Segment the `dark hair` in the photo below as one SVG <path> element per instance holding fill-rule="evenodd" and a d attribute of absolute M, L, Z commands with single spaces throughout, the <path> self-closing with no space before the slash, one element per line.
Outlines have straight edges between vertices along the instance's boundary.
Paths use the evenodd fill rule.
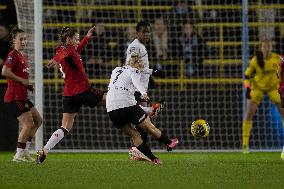
<path fill-rule="evenodd" d="M 139 21 L 136 26 L 136 31 L 138 32 L 142 30 L 142 28 L 149 27 L 150 27 L 150 23 L 146 21 L 142 20 L 143 21 Z"/>
<path fill-rule="evenodd" d="M 10 32 L 10 45 L 13 49 L 14 48 L 13 45 L 13 41 L 16 37 L 18 33 L 25 33 L 25 31 L 21 29 L 16 26 L 17 27 L 13 27 Z"/>
<path fill-rule="evenodd" d="M 60 38 L 60 45 L 64 45 L 66 42 L 67 37 L 73 37 L 77 32 L 77 31 L 68 27 L 63 27 L 60 33 L 59 40 Z"/>
<path fill-rule="evenodd" d="M 8 31 L 10 27 L 9 24 L 8 24 L 5 22 L 0 21 L 0 26 L 2 26 L 8 29 Z"/>
<path fill-rule="evenodd" d="M 263 70 L 264 66 L 264 59 L 262 51 L 258 50 L 256 54 L 257 65 L 258 64 Z"/>

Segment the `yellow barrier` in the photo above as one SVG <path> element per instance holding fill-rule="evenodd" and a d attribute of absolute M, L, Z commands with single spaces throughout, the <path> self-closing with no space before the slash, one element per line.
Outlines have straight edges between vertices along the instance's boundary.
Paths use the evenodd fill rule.
<path fill-rule="evenodd" d="M 242 82 L 242 78 L 202 78 L 198 79 L 155 79 L 155 82 L 159 84 L 179 84 L 177 85 L 184 84 L 241 84 Z M 44 84 L 53 84 L 57 83 L 59 84 L 63 84 L 63 79 L 45 79 L 43 80 Z M 90 79 L 91 84 L 92 83 L 99 84 L 108 84 L 109 80 L 110 79 Z M 0 84 L 4 84 L 7 83 L 5 79 L 0 79 Z M 30 82 L 33 83 L 34 83 L 34 81 Z"/>
<path fill-rule="evenodd" d="M 158 10 L 167 11 L 172 9 L 172 6 L 158 5 L 159 6 L 151 5 L 147 6 L 146 4 L 145 6 L 139 5 L 130 5 L 132 6 L 126 5 L 92 5 L 94 6 L 86 5 L 69 6 L 61 5 L 63 6 L 54 5 L 52 6 L 45 6 L 44 5 L 43 10 L 60 10 L 71 11 L 86 10 L 101 11 L 105 11 L 109 10 L 114 11 L 121 11 L 130 10 L 134 11 L 149 10 Z M 238 10 L 242 9 L 242 5 L 194 5 L 190 7 L 195 10 Z M 269 4 L 265 5 L 259 4 L 260 5 L 256 4 L 257 5 L 249 5 L 248 8 L 257 10 L 258 9 L 284 9 L 284 4 Z"/>
<path fill-rule="evenodd" d="M 240 46 L 242 42 L 238 41 L 224 41 L 224 28 L 229 27 L 242 27 L 241 23 L 211 22 L 206 23 L 199 23 L 195 25 L 199 30 L 205 28 L 211 27 L 212 28 L 218 28 L 219 32 L 219 41 L 212 41 L 206 42 L 208 46 L 219 47 L 219 59 L 214 59 L 204 60 L 203 64 L 208 65 L 213 65 L 220 66 L 220 78 L 224 77 L 224 65 L 237 65 L 242 64 L 242 60 L 238 59 L 224 59 L 224 46 Z M 145 6 L 141 6 L 141 0 L 137 0 L 137 5 L 132 6 L 122 5 L 108 6 L 110 5 L 97 5 L 91 6 L 87 5 L 83 6 L 78 3 L 77 6 L 44 6 L 43 10 L 53 10 L 80 11 L 84 10 L 103 11 L 127 11 L 125 10 L 137 11 L 138 17 L 135 19 L 139 19 L 139 15 L 141 15 L 141 11 L 146 10 L 159 10 L 168 11 L 172 9 L 172 6 L 151 6 L 153 5 Z M 178 79 L 169 79 L 157 80 L 157 82 L 162 84 L 165 83 L 180 84 L 180 88 L 183 89 L 185 84 L 190 83 L 241 83 L 242 78 L 232 79 L 186 79 L 184 75 L 184 65 L 183 61 L 166 61 L 161 64 L 172 64 L 179 65 L 180 74 Z M 196 5 L 191 7 L 192 9 L 197 10 L 241 10 L 243 6 L 239 5 Z M 45 28 L 62 27 L 66 26 L 68 27 L 81 28 L 91 27 L 94 23 L 80 23 L 79 21 L 76 23 L 44 23 L 43 26 Z M 257 4 L 255 5 L 249 5 L 248 8 L 256 10 L 259 9 L 284 9 L 284 4 L 277 4 L 265 5 Z M 248 27 L 261 27 L 265 26 L 278 27 L 283 27 L 284 23 L 282 22 L 275 23 L 271 22 L 252 22 L 248 23 Z M 112 28 L 122 28 L 130 26 L 135 26 L 137 23 L 105 23 L 105 27 Z M 56 46 L 57 42 L 50 41 L 46 41 L 42 44 L 47 48 Z M 46 83 L 56 83 L 56 87 L 62 80 L 57 78 L 50 80 L 45 80 Z M 110 62 L 113 65 L 119 65 L 121 60 L 114 60 Z M 107 80 L 92 80 L 92 82 L 107 83 Z M 257 41 L 252 41 L 248 43 L 255 46 L 260 43 Z M 58 75 L 58 70 L 55 69 L 53 74 Z M 44 62 L 47 63 L 46 59 Z"/>
<path fill-rule="evenodd" d="M 7 9 L 7 5 L 0 5 L 0 10 L 3 10 Z"/>
<path fill-rule="evenodd" d="M 159 10 L 166 11 L 172 9 L 172 7 L 170 6 L 149 6 L 133 5 L 129 6 L 125 5 L 97 5 L 93 6 L 85 5 L 80 5 L 76 6 L 44 6 L 43 9 L 46 10 L 56 10 L 75 11 L 84 10 L 103 11 L 130 11 L 149 10 Z"/>

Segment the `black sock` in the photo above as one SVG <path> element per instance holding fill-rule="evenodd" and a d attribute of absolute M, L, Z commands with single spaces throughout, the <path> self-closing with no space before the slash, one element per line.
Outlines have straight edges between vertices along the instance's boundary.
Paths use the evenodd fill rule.
<path fill-rule="evenodd" d="M 64 132 L 64 136 L 65 136 L 69 133 L 68 130 L 64 129 L 66 128 L 61 127 L 58 129 L 60 129 Z"/>
<path fill-rule="evenodd" d="M 148 133 L 138 126 L 136 126 L 136 130 L 140 133 L 141 137 L 142 137 L 143 143 L 147 143 L 148 139 Z"/>
<path fill-rule="evenodd" d="M 17 148 L 20 148 L 25 149 L 26 147 L 26 143 L 17 142 Z"/>
<path fill-rule="evenodd" d="M 166 145 L 170 144 L 171 142 L 171 141 L 168 137 L 164 132 L 162 132 L 160 137 L 156 139 L 157 141 Z"/>
<path fill-rule="evenodd" d="M 137 149 L 150 159 L 153 161 L 153 160 L 157 158 L 157 157 L 154 156 L 147 144 L 143 142 L 141 145 L 137 146 Z"/>

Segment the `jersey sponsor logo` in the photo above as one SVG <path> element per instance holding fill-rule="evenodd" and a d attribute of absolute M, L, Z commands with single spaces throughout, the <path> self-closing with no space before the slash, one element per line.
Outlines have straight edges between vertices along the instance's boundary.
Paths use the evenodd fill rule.
<path fill-rule="evenodd" d="M 29 73 L 29 68 L 25 68 L 24 70 L 23 68 L 23 72 Z"/>
<path fill-rule="evenodd" d="M 132 52 L 135 52 L 135 47 L 131 47 L 129 51 L 129 54 L 132 54 Z"/>
<path fill-rule="evenodd" d="M 145 118 L 145 114 L 139 119 L 139 123 L 140 122 Z"/>

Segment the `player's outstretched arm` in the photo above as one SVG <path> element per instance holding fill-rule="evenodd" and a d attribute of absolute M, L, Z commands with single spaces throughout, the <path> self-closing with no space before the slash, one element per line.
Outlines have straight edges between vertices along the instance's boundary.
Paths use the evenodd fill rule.
<path fill-rule="evenodd" d="M 85 36 L 91 37 L 92 37 L 92 36 L 96 29 L 96 26 L 93 26 L 93 27 L 89 29 L 87 35 Z"/>
<path fill-rule="evenodd" d="M 51 68 L 56 67 L 54 66 L 59 64 L 56 60 L 52 59 L 51 59 L 46 66 L 47 68 Z"/>
<path fill-rule="evenodd" d="M 80 43 L 77 48 L 77 52 L 80 53 L 83 48 L 83 47 L 87 46 L 86 45 L 90 40 L 93 35 L 93 34 L 95 31 L 96 27 L 94 25 L 93 27 L 89 29 L 86 35 L 83 40 L 80 41 Z"/>

